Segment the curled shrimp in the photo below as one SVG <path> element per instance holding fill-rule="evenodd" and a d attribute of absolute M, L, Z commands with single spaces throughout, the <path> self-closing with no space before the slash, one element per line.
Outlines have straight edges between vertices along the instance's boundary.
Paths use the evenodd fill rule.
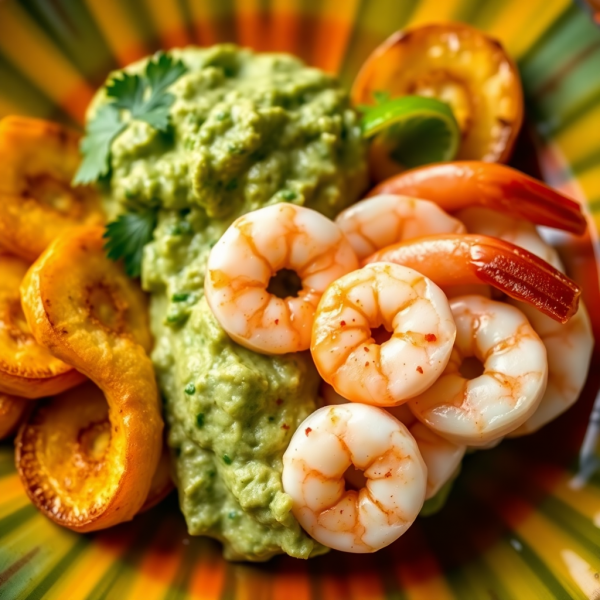
<path fill-rule="evenodd" d="M 547 351 L 548 367 L 548 382 L 546 391 L 536 412 L 523 425 L 513 432 L 511 436 L 522 435 L 534 432 L 565 411 L 576 402 L 586 381 L 594 344 L 594 340 L 589 316 L 584 304 L 580 303 L 578 312 L 566 324 L 560 324 L 535 310 L 527 304 L 511 300 L 526 316 L 544 343 Z M 542 258 L 559 270 L 564 272 L 564 267 L 555 249 L 543 240 L 533 225 L 516 218 L 510 218 L 486 209 L 472 208 L 459 213 L 459 218 L 464 221 L 470 231 L 496 236 L 520 246 Z"/>
<path fill-rule="evenodd" d="M 374 254 L 364 261 L 368 264 L 382 261 L 407 266 L 430 278 L 443 288 L 456 285 L 487 284 L 492 285 L 514 299 L 524 301 L 555 320 L 565 324 L 577 311 L 581 289 L 577 284 L 545 261 L 524 249 L 503 240 L 486 235 L 464 234 L 431 236 L 393 245 Z"/>
<path fill-rule="evenodd" d="M 473 206 L 487 207 L 509 215 L 515 215 L 534 223 L 581 234 L 585 231 L 587 224 L 579 204 L 540 182 L 514 169 L 503 165 L 479 161 L 457 161 L 430 165 L 406 171 L 383 182 L 370 191 L 369 196 L 384 194 L 401 194 L 431 200 L 450 213 Z"/>
<path fill-rule="evenodd" d="M 430 280 L 414 270 L 392 264 L 379 263 L 371 265 L 350 273 L 333 282 L 324 293 L 315 314 L 311 347 L 314 362 L 323 379 L 333 386 L 337 392 L 349 400 L 379 406 L 393 406 L 421 393 L 434 382 L 444 369 L 449 359 L 456 333 L 456 328 L 445 296 L 441 289 Z M 372 332 L 381 327 L 391 335 L 388 340 L 378 345 Z"/>
<path fill-rule="evenodd" d="M 329 547 L 346 552 L 363 553 L 373 552 L 388 545 L 400 537 L 416 519 L 425 499 L 427 469 L 415 441 L 404 425 L 384 410 L 361 403 L 322 407 L 310 415 L 295 432 L 283 457 L 282 483 L 285 491 L 293 500 L 292 511 L 304 529 L 316 540 Z M 363 471 L 367 484 L 359 491 L 345 489 L 344 473 L 352 465 Z"/>
<path fill-rule="evenodd" d="M 447 233 L 466 233 L 465 226 L 457 219 L 449 215 L 433 202 L 405 196 L 387 194 L 368 198 L 361 201 L 340 213 L 334 221 L 344 233 L 360 260 L 391 244 L 428 235 Z"/>
<path fill-rule="evenodd" d="M 291 204 L 277 204 L 260 209 L 241 217 L 233 223 L 213 248 L 209 256 L 205 284 L 206 298 L 218 322 L 234 341 L 250 349 L 267 354 L 278 354 L 306 350 L 310 345 L 311 329 L 316 308 L 322 293 L 331 282 L 358 267 L 357 257 L 339 228 L 331 221 L 316 211 Z M 297 273 L 301 287 L 296 296 L 280 297 L 269 291 L 272 278 L 285 270 Z"/>
<path fill-rule="evenodd" d="M 462 444 L 456 444 L 442 437 L 417 420 L 406 403 L 398 406 L 388 407 L 384 409 L 406 426 L 416 442 L 427 469 L 427 479 L 425 500 L 434 497 L 444 485 L 453 477 L 463 458 L 467 447 Z M 321 387 L 321 395 L 327 405 L 334 405 L 347 404 L 348 400 L 339 395 L 330 385 L 323 383 Z M 364 475 L 356 469 L 349 469 L 345 474 L 346 481 L 357 489 L 364 487 Z"/>
<path fill-rule="evenodd" d="M 546 387 L 548 368 L 545 346 L 523 313 L 513 306 L 478 296 L 465 296 L 451 300 L 450 304 L 457 328 L 456 342 L 449 363 L 441 377 L 423 394 L 409 401 L 409 407 L 419 420 L 440 435 L 456 443 L 477 446 L 484 445 L 511 432 L 528 420 L 538 407 Z M 474 357 L 484 366 L 481 375 L 471 378 L 462 375 L 466 359 Z"/>

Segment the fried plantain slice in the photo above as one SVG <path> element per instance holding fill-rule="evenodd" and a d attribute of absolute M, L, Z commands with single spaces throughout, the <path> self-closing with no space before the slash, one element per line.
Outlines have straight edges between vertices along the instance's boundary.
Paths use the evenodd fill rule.
<path fill-rule="evenodd" d="M 20 429 L 16 443 L 17 453 L 17 466 L 23 480 L 27 482 L 28 490 L 44 490 L 42 497 L 45 503 L 42 510 L 55 516 L 63 514 L 102 495 L 104 488 L 110 487 L 112 478 L 122 473 L 118 455 L 112 447 L 113 435 L 106 398 L 96 385 L 89 381 L 77 387 L 52 398 L 41 401 Z M 159 464 L 154 474 L 148 495 L 140 511 L 146 510 L 161 501 L 172 489 L 168 450 L 164 447 Z"/>
<path fill-rule="evenodd" d="M 55 123 L 21 116 L 8 116 L 0 121 L 0 238 L 2 245 L 13 253 L 26 259 L 33 260 L 63 231 L 79 224 L 101 224 L 104 220 L 98 194 L 89 186 L 71 187 L 71 181 L 80 163 L 79 134 Z"/>
<path fill-rule="evenodd" d="M 88 435 L 94 440 L 90 456 L 97 457 L 101 449 L 105 467 L 96 475 L 93 469 L 82 471 L 77 494 L 69 494 L 57 475 L 50 470 L 40 473 L 36 436 L 29 437 L 30 427 L 23 428 L 18 438 L 17 457 L 21 478 L 31 499 L 38 508 L 57 523 L 80 532 L 98 530 L 131 519 L 144 504 L 161 455 L 163 426 L 159 405 L 159 397 L 152 364 L 146 352 L 151 346 L 145 299 L 141 291 L 122 271 L 119 265 L 109 260 L 103 250 L 103 228 L 84 226 L 72 230 L 56 239 L 30 268 L 21 288 L 24 312 L 35 339 L 58 357 L 72 364 L 95 383 L 107 399 L 110 429 L 99 420 Z M 61 453 L 60 444 L 51 444 L 43 453 Z M 70 410 L 85 410 L 85 402 L 71 403 Z M 60 458 L 47 463 L 59 468 Z M 89 423 L 96 422 L 93 414 Z"/>
<path fill-rule="evenodd" d="M 7 255 L 0 255 L 0 392 L 27 398 L 38 398 L 59 393 L 84 381 L 85 377 L 69 365 L 55 357 L 45 348 L 37 343 L 31 333 L 22 311 L 19 287 L 29 265 L 22 259 Z"/>
<path fill-rule="evenodd" d="M 16 429 L 27 410 L 32 405 L 26 399 L 0 393 L 0 440 L 9 437 Z"/>

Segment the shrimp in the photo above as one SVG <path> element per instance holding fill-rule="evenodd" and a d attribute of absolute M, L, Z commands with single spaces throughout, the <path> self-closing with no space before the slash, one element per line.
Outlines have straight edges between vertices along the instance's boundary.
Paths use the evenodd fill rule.
<path fill-rule="evenodd" d="M 518 216 L 530 222 L 580 234 L 585 232 L 587 224 L 579 204 L 549 187 L 543 183 L 507 166 L 479 161 L 456 161 L 425 166 L 406 171 L 383 182 L 370 191 L 369 196 L 384 194 L 403 194 L 433 201 L 447 212 L 451 213 L 465 208 L 478 206 L 492 208 L 505 214 Z"/>
<path fill-rule="evenodd" d="M 578 312 L 564 325 L 556 322 L 535 310 L 526 304 L 509 300 L 524 313 L 546 346 L 549 367 L 547 388 L 538 409 L 528 421 L 509 435 L 515 436 L 533 433 L 565 411 L 576 402 L 587 379 L 594 343 L 593 335 L 589 316 L 584 304 L 580 303 Z M 505 217 L 487 209 L 472 208 L 459 213 L 459 218 L 464 221 L 470 231 L 496 236 L 520 246 L 542 258 L 559 270 L 564 272 L 564 267 L 555 249 L 543 240 L 533 225 L 518 219 Z"/>
<path fill-rule="evenodd" d="M 416 442 L 427 469 L 427 482 L 425 500 L 435 496 L 440 489 L 452 478 L 461 462 L 466 450 L 466 446 L 448 441 L 418 421 L 409 408 L 407 404 L 385 408 L 388 412 L 406 426 Z M 327 405 L 335 405 L 346 404 L 350 402 L 338 394 L 330 385 L 323 383 L 321 387 L 321 394 Z M 349 469 L 345 474 L 346 481 L 357 489 L 364 487 L 364 476 L 361 471 Z"/>
<path fill-rule="evenodd" d="M 413 239 L 426 235 L 446 233 L 466 233 L 465 226 L 458 220 L 450 216 L 434 203 L 426 200 L 404 196 L 386 194 L 365 199 L 340 213 L 335 221 L 347 238 L 360 260 L 387 246 L 400 241 Z"/>
<path fill-rule="evenodd" d="M 361 553 L 373 552 L 388 545 L 400 537 L 416 519 L 425 499 L 427 470 L 414 439 L 403 424 L 382 409 L 362 404 L 322 407 L 310 415 L 295 432 L 283 457 L 282 480 L 284 491 L 292 497 L 292 512 L 305 530 L 316 540 L 329 547 L 346 552 Z M 345 489 L 344 473 L 352 465 L 364 471 L 366 485 L 359 491 Z"/>
<path fill-rule="evenodd" d="M 424 391 L 439 377 L 449 360 L 456 333 L 456 329 L 446 297 L 439 287 L 416 271 L 397 265 L 381 263 L 371 265 L 343 276 L 328 287 L 319 304 L 314 320 L 311 350 L 314 362 L 322 378 L 334 387 L 336 391 L 349 400 L 379 406 L 391 406 L 400 404 Z M 382 327 L 392 336 L 381 344 L 376 343 L 372 330 Z"/>
<path fill-rule="evenodd" d="M 234 341 L 255 351 L 267 354 L 280 354 L 305 350 L 309 348 L 315 310 L 323 292 L 330 283 L 358 267 L 357 257 L 338 226 L 316 211 L 291 204 L 277 204 L 260 209 L 241 217 L 233 223 L 213 248 L 208 259 L 205 287 L 206 298 L 218 322 Z M 280 297 L 270 291 L 271 281 L 279 272 L 294 271 L 300 280 L 301 289 L 295 296 Z"/>
<path fill-rule="evenodd" d="M 393 245 L 370 256 L 364 263 L 387 262 L 403 265 L 417 270 L 443 288 L 454 285 L 489 284 L 515 299 L 525 301 L 559 322 L 565 323 L 576 313 L 581 292 L 578 285 L 546 262 L 524 249 L 497 238 L 483 235 L 464 234 L 431 236 Z"/>
<path fill-rule="evenodd" d="M 423 394 L 409 401 L 409 407 L 419 420 L 440 435 L 455 443 L 477 446 L 484 445 L 511 432 L 528 420 L 536 410 L 545 391 L 548 371 L 545 346 L 523 313 L 513 306 L 478 296 L 466 296 L 449 301 L 457 328 L 456 342 L 449 363 L 441 377 Z M 465 377 L 460 370 L 466 367 L 465 360 L 473 356 L 483 364 L 483 374 L 472 378 Z"/>

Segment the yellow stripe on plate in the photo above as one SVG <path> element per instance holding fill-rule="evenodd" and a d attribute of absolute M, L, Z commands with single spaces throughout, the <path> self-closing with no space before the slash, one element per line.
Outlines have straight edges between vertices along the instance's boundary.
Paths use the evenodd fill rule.
<path fill-rule="evenodd" d="M 516 516 L 517 510 L 509 514 L 502 515 L 514 530 L 532 549 L 560 581 L 573 598 L 586 597 L 579 583 L 570 571 L 563 557 L 565 551 L 572 553 L 600 572 L 600 557 L 593 555 L 573 538 L 564 532 L 549 519 L 532 510 L 530 514 L 520 522 Z M 598 582 L 598 593 L 600 596 L 600 582 Z"/>
<path fill-rule="evenodd" d="M 443 3 L 438 0 L 423 0 L 418 2 L 415 11 L 412 15 L 407 27 L 413 27 L 424 24 L 435 23 L 446 21 L 453 20 L 459 9 L 463 5 L 463 0 L 445 0 Z"/>
<path fill-rule="evenodd" d="M 57 50 L 55 45 L 17 2 L 12 2 L 3 7 L 0 23 L 0 50 L 13 65 L 17 68 L 37 87 L 49 98 L 77 121 L 82 123 L 86 108 L 93 95 L 93 90 L 66 58 Z"/>
<path fill-rule="evenodd" d="M 170 2 L 163 0 L 145 0 L 148 12 L 159 35 L 161 47 L 166 49 L 174 47 L 186 46 L 192 42 L 185 25 L 184 17 L 180 5 L 176 2 Z"/>
<path fill-rule="evenodd" d="M 587 156 L 598 147 L 598 137 L 594 132 L 600 132 L 600 104 L 593 109 L 583 114 L 581 117 L 559 132 L 553 140 L 560 148 L 570 163 L 575 163 Z"/>
<path fill-rule="evenodd" d="M 87 598 L 101 582 L 102 578 L 107 571 L 121 556 L 132 541 L 122 533 L 115 544 L 106 546 L 96 541 L 87 545 L 78 557 L 76 562 L 69 567 L 46 593 L 43 600 L 62 600 L 66 598 Z"/>
<path fill-rule="evenodd" d="M 535 572 L 521 559 L 517 549 L 506 541 L 499 540 L 493 544 L 489 550 L 482 555 L 482 560 L 504 586 L 512 598 L 534 598 L 538 600 L 554 600 L 554 597 Z M 506 577 L 508 572 L 510 576 Z"/>
<path fill-rule="evenodd" d="M 4 478 L 0 482 L 1 491 L 0 502 L 0 518 L 9 515 L 30 502 L 24 490 L 18 475 L 15 474 Z"/>
<path fill-rule="evenodd" d="M 105 39 L 120 66 L 124 66 L 149 54 L 150 50 L 143 39 L 133 19 L 124 7 L 126 3 L 116 0 L 85 0 L 86 4 L 91 12 Z"/>
<path fill-rule="evenodd" d="M 150 546 L 146 550 L 141 561 L 136 570 L 136 575 L 128 595 L 134 599 L 157 600 L 165 597 L 171 588 L 171 584 L 181 563 L 185 547 L 181 542 L 181 537 L 172 533 L 178 529 L 173 516 L 166 516 L 162 519 L 159 529 Z"/>
<path fill-rule="evenodd" d="M 509 53 L 515 60 L 523 55 L 540 37 L 568 6 L 571 0 L 525 0 L 527 1 L 505 3 L 487 30 L 489 34 L 501 40 Z"/>
<path fill-rule="evenodd" d="M 600 164 L 578 173 L 577 181 L 583 192 L 588 199 L 600 200 Z M 595 217 L 596 219 L 600 218 L 600 213 L 596 212 Z"/>

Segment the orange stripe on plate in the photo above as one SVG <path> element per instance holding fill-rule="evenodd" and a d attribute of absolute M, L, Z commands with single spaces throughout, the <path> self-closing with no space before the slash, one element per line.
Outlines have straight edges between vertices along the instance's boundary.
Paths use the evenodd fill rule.
<path fill-rule="evenodd" d="M 158 32 L 160 40 L 161 47 L 166 49 L 176 47 L 186 46 L 192 42 L 186 27 L 181 9 L 177 2 L 168 2 L 164 0 L 144 0 L 155 28 Z"/>
<path fill-rule="evenodd" d="M 123 8 L 126 3 L 115 0 L 84 0 L 96 21 L 112 52 L 120 65 L 124 66 L 147 55 L 150 51 L 140 34 L 128 12 Z"/>
<path fill-rule="evenodd" d="M 209 46 L 219 42 L 217 22 L 223 16 L 214 3 L 201 0 L 189 0 L 188 5 L 195 39 L 195 43 L 199 43 L 203 46 Z"/>
<path fill-rule="evenodd" d="M 220 597 L 224 585 L 226 569 L 226 563 L 218 554 L 208 551 L 200 556 L 190 579 L 189 588 L 188 592 L 191 597 L 198 600 L 216 600 Z"/>
<path fill-rule="evenodd" d="M 267 14 L 261 10 L 261 4 L 259 0 L 237 0 L 235 4 L 235 18 L 236 30 L 238 41 L 242 46 L 247 46 L 257 51 L 265 51 L 269 50 L 270 31 L 268 25 Z"/>
<path fill-rule="evenodd" d="M 58 51 L 53 43 L 47 36 L 27 14 L 18 3 L 12 2 L 4 7 L 0 24 L 0 51 L 37 87 L 47 96 L 78 122 L 83 122 L 84 114 L 94 92 L 84 79 L 64 56 Z"/>
<path fill-rule="evenodd" d="M 317 24 L 313 39 L 312 64 L 330 73 L 337 73 L 343 62 L 355 23 L 355 18 L 360 4 L 359 0 L 349 0 L 345 1 L 335 0 L 328 0 L 323 3 L 323 10 L 317 20 Z"/>
<path fill-rule="evenodd" d="M 291 563 L 286 560 L 285 567 L 274 572 L 272 576 L 273 578 L 272 600 L 310 600 L 312 596 L 311 591 L 309 577 L 305 563 L 298 561 Z"/>
<path fill-rule="evenodd" d="M 270 48 L 275 51 L 286 52 L 297 54 L 299 53 L 300 41 L 299 37 L 301 32 L 302 17 L 299 0 L 272 0 L 272 10 L 270 14 Z"/>

